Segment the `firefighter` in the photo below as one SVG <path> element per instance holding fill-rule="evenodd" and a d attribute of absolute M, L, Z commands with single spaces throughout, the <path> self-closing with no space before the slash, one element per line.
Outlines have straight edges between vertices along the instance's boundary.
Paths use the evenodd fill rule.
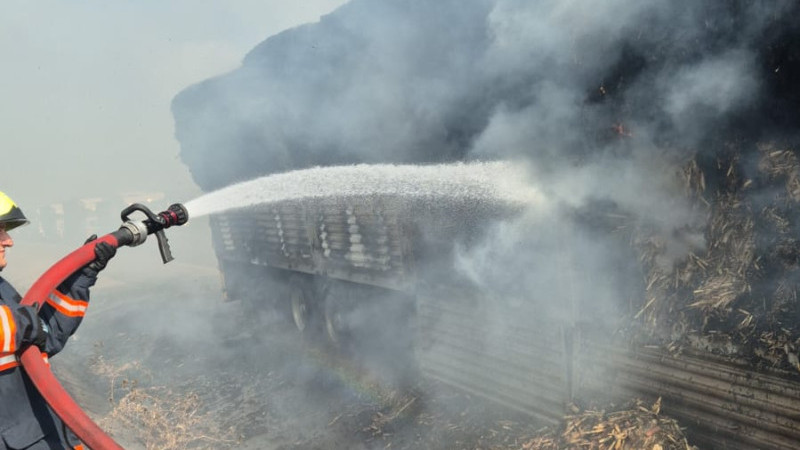
<path fill-rule="evenodd" d="M 53 412 L 36 389 L 20 365 L 18 355 L 33 344 L 39 348 L 45 361 L 60 351 L 79 325 L 88 307 L 90 287 L 94 285 L 98 274 L 116 253 L 116 248 L 102 241 L 95 246 L 95 260 L 68 278 L 51 293 L 39 310 L 34 306 L 20 306 L 20 294 L 0 276 L 0 450 L 13 449 L 83 449 L 78 439 Z M 7 266 L 7 250 L 15 244 L 8 232 L 29 222 L 21 210 L 5 193 L 0 192 L 0 272 Z M 96 235 L 89 238 L 86 242 L 96 239 Z"/>

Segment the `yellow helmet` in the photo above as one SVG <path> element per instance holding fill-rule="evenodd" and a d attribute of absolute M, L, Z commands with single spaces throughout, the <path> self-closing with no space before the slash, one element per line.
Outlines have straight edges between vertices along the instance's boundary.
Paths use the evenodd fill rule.
<path fill-rule="evenodd" d="M 25 224 L 29 222 L 21 210 L 12 199 L 2 192 L 0 192 L 0 224 L 4 225 L 6 231 L 10 231 L 12 229 Z"/>

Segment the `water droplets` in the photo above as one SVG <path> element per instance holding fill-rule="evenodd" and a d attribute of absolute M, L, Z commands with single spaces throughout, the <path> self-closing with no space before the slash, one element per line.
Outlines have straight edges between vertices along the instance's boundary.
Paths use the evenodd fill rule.
<path fill-rule="evenodd" d="M 414 200 L 431 201 L 451 199 L 463 202 L 503 202 L 523 205 L 541 202 L 543 198 L 540 192 L 531 183 L 523 167 L 507 162 L 475 162 L 435 165 L 361 165 L 326 167 L 318 167 L 271 175 L 227 187 L 204 195 L 185 204 L 191 218 L 261 204 L 329 197 L 338 198 L 354 198 L 381 195 L 396 196 Z"/>

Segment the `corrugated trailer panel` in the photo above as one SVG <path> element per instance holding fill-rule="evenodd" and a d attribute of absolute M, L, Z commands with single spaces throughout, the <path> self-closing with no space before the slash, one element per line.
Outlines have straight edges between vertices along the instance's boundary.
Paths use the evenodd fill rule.
<path fill-rule="evenodd" d="M 218 230 L 218 253 L 221 259 L 232 261 L 240 261 L 244 259 L 251 264 L 281 268 L 313 273 L 316 265 L 312 259 L 313 251 L 312 241 L 307 232 L 303 218 L 304 210 L 297 208 L 291 208 L 291 205 L 281 205 L 281 207 L 267 208 L 255 208 L 251 210 L 244 210 L 215 215 L 211 217 L 212 227 L 215 223 Z"/>
<path fill-rule="evenodd" d="M 709 354 L 684 354 L 672 356 L 661 350 L 643 348 L 633 349 L 600 344 L 591 340 L 585 342 L 578 361 L 578 398 L 591 399 L 613 398 L 628 399 L 636 397 L 652 399 L 662 397 L 663 412 L 677 419 L 683 424 L 692 427 L 692 437 L 699 444 L 713 448 L 748 449 L 796 449 L 800 443 L 800 386 L 777 374 L 759 373 L 744 365 L 726 361 Z"/>
<path fill-rule="evenodd" d="M 438 292 L 418 295 L 418 333 L 415 353 L 423 374 L 551 423 L 557 423 L 563 416 L 568 387 L 564 377 L 566 361 L 559 327 L 532 322 L 518 323 L 519 314 L 497 317 L 487 317 L 486 312 L 495 308 L 482 308 L 480 303 L 487 299 L 477 299 L 462 292 L 442 290 Z"/>
<path fill-rule="evenodd" d="M 378 201 L 364 201 L 354 204 L 344 201 L 325 200 L 314 203 L 315 229 L 320 257 L 319 261 L 324 274 L 332 278 L 346 280 L 398 290 L 405 290 L 409 288 L 409 265 L 406 260 L 408 251 L 406 247 L 397 210 L 387 214 Z"/>
<path fill-rule="evenodd" d="M 212 216 L 212 227 L 217 230 L 218 253 L 220 258 L 235 261 L 246 259 L 248 263 L 315 274 L 397 290 L 409 290 L 411 275 L 407 261 L 409 251 L 399 216 L 405 209 L 399 208 L 385 210 L 372 203 L 353 205 L 341 200 L 316 199 L 304 203 L 290 202 L 256 206 L 248 209 L 222 213 Z"/>

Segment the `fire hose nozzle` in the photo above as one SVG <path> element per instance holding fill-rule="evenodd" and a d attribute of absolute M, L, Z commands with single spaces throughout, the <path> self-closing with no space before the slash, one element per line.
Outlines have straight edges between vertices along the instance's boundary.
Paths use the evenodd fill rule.
<path fill-rule="evenodd" d="M 185 206 L 177 202 L 169 206 L 165 211 L 155 214 L 146 206 L 139 204 L 133 204 L 124 209 L 121 213 L 121 217 L 124 223 L 116 233 L 118 245 L 136 246 L 145 242 L 147 235 L 155 233 L 163 262 L 167 263 L 173 259 L 164 230 L 169 227 L 182 225 L 188 222 L 189 214 Z M 147 218 L 142 221 L 131 221 L 128 216 L 135 211 L 141 211 Z"/>
<path fill-rule="evenodd" d="M 177 225 L 179 226 L 188 222 L 189 214 L 185 206 L 179 203 L 176 203 L 169 206 L 167 210 L 159 213 L 159 216 L 163 218 L 165 222 L 164 228 Z"/>

